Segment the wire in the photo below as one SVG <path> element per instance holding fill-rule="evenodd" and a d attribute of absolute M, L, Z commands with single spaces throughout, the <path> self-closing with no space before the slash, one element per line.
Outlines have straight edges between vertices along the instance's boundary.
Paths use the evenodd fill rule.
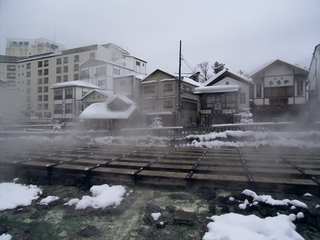
<path fill-rule="evenodd" d="M 195 71 L 187 61 L 182 54 L 181 57 L 183 61 L 192 72 L 193 73 L 195 73 Z"/>

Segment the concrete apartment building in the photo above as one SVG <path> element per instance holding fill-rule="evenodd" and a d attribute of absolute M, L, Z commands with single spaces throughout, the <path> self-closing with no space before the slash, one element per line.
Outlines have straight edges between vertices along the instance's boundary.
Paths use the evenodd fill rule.
<path fill-rule="evenodd" d="M 13 41 L 7 41 L 7 53 L 19 55 L 20 56 L 0 56 L 0 79 L 6 81 L 8 89 L 15 89 L 16 98 L 20 100 L 19 106 L 15 110 L 18 116 L 17 119 L 8 119 L 12 122 L 23 119 L 25 120 L 30 119 L 34 122 L 46 122 L 54 117 L 54 91 L 50 90 L 50 86 L 54 84 L 79 80 L 85 80 L 113 91 L 113 76 L 118 76 L 123 73 L 121 69 L 126 69 L 125 74 L 131 73 L 146 74 L 146 61 L 138 60 L 144 68 L 137 66 L 136 59 L 123 49 L 111 43 L 102 45 L 93 45 L 64 50 L 57 52 L 58 49 L 64 47 L 56 44 L 57 48 L 49 41 L 39 45 L 31 44 L 21 40 L 13 44 Z M 105 78 L 104 81 L 96 81 L 95 74 L 98 72 L 92 72 L 92 78 L 81 77 L 81 72 L 79 66 L 83 63 L 83 71 L 90 68 L 99 71 L 103 71 L 96 66 L 90 65 L 94 60 L 92 59 L 98 59 L 102 61 L 106 61 L 112 65 L 117 66 L 110 71 L 106 71 L 107 75 L 112 78 Z M 30 55 L 35 52 L 42 53 L 37 55 Z M 45 44 L 46 48 L 39 49 Z M 112 83 L 108 82 L 112 79 Z"/>
<path fill-rule="evenodd" d="M 309 119 L 313 121 L 319 121 L 320 119 L 320 114 L 318 109 L 320 105 L 320 44 L 318 44 L 315 48 L 313 53 L 311 62 L 309 70 L 308 81 L 309 81 L 308 92 L 309 93 L 308 98 L 308 105 Z"/>

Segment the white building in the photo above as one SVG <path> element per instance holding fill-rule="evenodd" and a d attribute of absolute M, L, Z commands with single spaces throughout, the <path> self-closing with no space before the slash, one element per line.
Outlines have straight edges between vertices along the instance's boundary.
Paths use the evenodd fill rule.
<path fill-rule="evenodd" d="M 308 79 L 309 83 L 308 89 L 309 93 L 308 99 L 309 111 L 309 118 L 312 120 L 320 120 L 319 106 L 320 102 L 320 44 L 315 47 L 310 66 L 309 71 Z"/>
<path fill-rule="evenodd" d="M 93 45 L 64 50 L 60 53 L 46 53 L 38 55 L 20 57 L 14 56 L 0 56 L 0 79 L 6 80 L 7 87 L 14 90 L 17 99 L 21 99 L 21 105 L 16 111 L 17 113 L 22 112 L 32 112 L 32 119 L 38 119 L 38 122 L 46 122 L 48 118 L 53 118 L 54 106 L 54 96 L 53 91 L 50 91 L 50 86 L 54 84 L 78 80 L 87 80 L 113 92 L 113 78 L 122 74 L 138 74 L 145 73 L 146 69 L 146 62 L 131 56 L 128 52 L 112 43 L 101 45 Z M 94 76 L 97 72 L 93 72 L 92 78 L 80 77 L 80 72 L 79 65 L 82 63 L 90 63 L 94 62 L 89 59 L 98 59 L 102 61 L 107 61 L 110 65 L 115 67 L 110 71 L 106 69 L 106 78 L 99 84 L 99 78 Z M 21 121 L 21 117 L 15 121 Z M 99 71 L 97 65 L 95 70 Z M 93 66 L 88 66 L 88 68 L 93 68 Z M 23 120 L 28 121 L 28 117 Z"/>

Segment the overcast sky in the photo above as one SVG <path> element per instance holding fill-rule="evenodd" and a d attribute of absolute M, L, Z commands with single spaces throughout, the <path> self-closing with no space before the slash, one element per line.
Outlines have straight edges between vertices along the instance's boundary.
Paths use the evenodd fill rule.
<path fill-rule="evenodd" d="M 158 68 L 171 73 L 178 73 L 179 67 L 179 42 L 182 41 L 182 55 L 192 68 L 201 62 L 208 61 L 211 65 L 216 61 L 223 63 L 233 72 L 243 71 L 250 72 L 261 65 L 270 60 L 279 59 L 308 68 L 315 46 L 320 44 L 320 0 L 62 0 L 0 0 L 0 54 L 5 54 L 6 38 L 21 38 L 34 39 L 44 37 L 64 45 L 67 49 L 96 44 L 113 43 L 125 49 L 135 56 L 148 62 L 147 66 L 148 74 Z M 192 71 L 182 61 L 182 72 L 188 73 Z"/>

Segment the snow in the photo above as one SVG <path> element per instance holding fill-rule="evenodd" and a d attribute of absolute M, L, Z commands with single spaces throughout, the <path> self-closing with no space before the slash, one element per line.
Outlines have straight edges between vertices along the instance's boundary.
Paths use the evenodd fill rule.
<path fill-rule="evenodd" d="M 236 85 L 227 85 L 223 86 L 214 86 L 198 87 L 194 89 L 194 93 L 196 94 L 205 93 L 209 93 L 226 92 L 233 92 L 238 91 L 240 90 L 240 86 Z"/>
<path fill-rule="evenodd" d="M 12 238 L 13 237 L 9 234 L 2 233 L 4 234 L 0 235 L 0 240 L 11 240 Z"/>
<path fill-rule="evenodd" d="M 42 205 L 47 205 L 51 202 L 55 201 L 59 199 L 59 197 L 55 196 L 47 196 L 47 197 L 41 200 L 39 204 Z"/>
<path fill-rule="evenodd" d="M 259 240 L 272 240 L 276 239 L 287 240 L 304 240 L 295 230 L 295 225 L 291 222 L 296 218 L 292 216 L 283 215 L 279 215 L 275 217 L 268 217 L 264 219 L 258 217 L 254 215 L 245 216 L 240 214 L 230 213 L 219 216 L 213 216 L 209 218 L 215 222 L 208 223 L 207 228 L 210 230 L 204 234 L 203 240 L 246 240 L 250 239 Z"/>
<path fill-rule="evenodd" d="M 39 194 L 42 194 L 42 190 L 36 186 L 34 185 L 24 185 L 15 183 L 5 182 L 4 183 L 0 183 L 0 211 L 3 211 L 9 209 L 14 209 L 20 206 L 26 206 L 30 205 L 32 201 L 37 199 L 39 198 Z"/>
<path fill-rule="evenodd" d="M 159 218 L 160 218 L 161 214 L 160 212 L 156 213 L 151 213 L 151 215 L 156 222 Z"/>
<path fill-rule="evenodd" d="M 83 199 L 78 199 L 76 198 L 72 199 L 63 205 L 71 206 L 75 205 L 75 209 L 85 209 L 89 207 L 96 209 L 103 209 L 110 206 L 116 206 L 120 205 L 121 202 L 126 191 L 125 187 L 120 185 L 115 185 L 110 187 L 108 184 L 100 185 L 100 186 L 96 185 L 91 187 L 90 190 L 93 196 L 88 196 L 86 195 L 81 198 Z"/>
<path fill-rule="evenodd" d="M 96 85 L 86 81 L 82 81 L 78 80 L 76 81 L 72 81 L 60 83 L 57 83 L 50 86 L 51 89 L 66 87 L 82 87 L 98 89 L 102 89 L 102 88 Z"/>
<path fill-rule="evenodd" d="M 304 208 L 308 208 L 308 206 L 304 203 L 298 200 L 290 200 L 286 199 L 282 200 L 277 200 L 273 199 L 271 195 L 257 195 L 254 191 L 246 189 L 246 190 L 243 191 L 242 194 L 253 197 L 253 201 L 263 202 L 264 203 L 274 206 L 278 206 L 282 205 L 286 206 L 286 205 L 290 204 L 294 206 Z"/>

